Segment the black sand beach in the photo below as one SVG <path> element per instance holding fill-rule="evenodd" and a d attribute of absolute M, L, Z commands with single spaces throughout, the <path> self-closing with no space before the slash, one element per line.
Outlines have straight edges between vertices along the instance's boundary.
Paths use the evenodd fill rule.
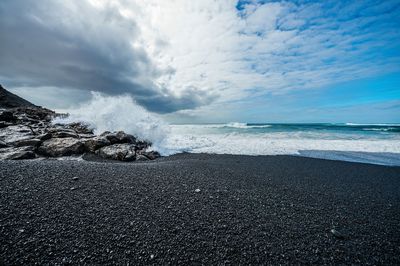
<path fill-rule="evenodd" d="M 0 265 L 44 264 L 207 264 L 372 264 L 400 264 L 400 167 L 392 167 L 286 156 L 243 156 L 192 154 L 181 154 L 149 162 L 125 163 L 44 160 L 22 161 L 0 161 Z M 333 235 L 332 228 L 339 232 Z"/>

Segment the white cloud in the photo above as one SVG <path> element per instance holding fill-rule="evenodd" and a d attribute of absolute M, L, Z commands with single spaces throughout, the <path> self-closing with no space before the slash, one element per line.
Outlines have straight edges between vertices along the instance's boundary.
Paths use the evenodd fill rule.
<path fill-rule="evenodd" d="M 97 18 L 87 19 L 81 17 L 81 11 L 71 2 L 64 19 L 49 19 L 63 25 L 63 29 L 79 32 L 79 36 L 86 36 L 86 42 L 96 42 L 96 48 L 103 54 L 108 54 L 112 61 L 114 57 L 132 59 L 127 50 L 120 54 L 120 49 L 127 49 L 125 41 L 128 35 L 130 45 L 134 52 L 140 51 L 143 56 L 131 64 L 139 69 L 133 80 L 144 88 L 150 88 L 156 96 L 155 105 L 171 101 L 171 106 L 162 110 L 173 111 L 187 115 L 207 116 L 232 102 L 245 100 L 249 97 L 259 97 L 270 94 L 280 94 L 299 89 L 312 89 L 357 78 L 361 78 L 385 72 L 399 70 L 398 57 L 385 58 L 380 52 L 380 46 L 391 50 L 400 40 L 399 34 L 395 29 L 398 24 L 398 13 L 391 13 L 394 3 L 374 5 L 368 2 L 339 3 L 335 1 L 325 1 L 318 3 L 277 2 L 261 4 L 256 1 L 249 1 L 242 11 L 236 9 L 237 0 L 203 0 L 199 1 L 177 0 L 87 0 L 93 9 L 111 14 L 108 21 L 99 22 Z M 69 19 L 75 20 L 80 17 L 80 27 L 68 27 Z M 54 25 L 46 21 L 42 21 L 46 26 L 58 29 L 58 24 Z M 142 102 L 145 106 L 155 106 L 148 103 L 152 98 Z M 188 102 L 191 97 L 195 102 Z M 107 25 L 114 25 L 110 29 Z"/>
<path fill-rule="evenodd" d="M 174 68 L 172 73 L 158 77 L 157 83 L 178 95 L 188 87 L 194 87 L 200 90 L 211 91 L 220 97 L 213 103 L 217 108 L 223 103 L 270 93 L 283 93 L 297 89 L 309 89 L 399 69 L 397 58 L 391 61 L 378 56 L 369 60 L 365 58 L 377 46 L 390 43 L 393 39 L 400 40 L 399 36 L 382 36 L 381 32 L 369 31 L 367 27 L 371 23 L 383 23 L 389 15 L 378 13 L 368 17 L 352 16 L 364 8 L 361 3 L 345 6 L 332 3 L 326 7 L 322 4 L 310 4 L 298 5 L 286 2 L 267 3 L 263 5 L 255 3 L 248 5 L 239 13 L 235 6 L 237 1 L 187 1 L 183 0 L 167 1 L 136 1 L 142 12 L 138 25 L 142 28 L 143 40 L 149 54 L 160 68 Z M 198 108 L 198 113 L 211 107 Z M 341 10 L 345 15 L 334 15 Z"/>

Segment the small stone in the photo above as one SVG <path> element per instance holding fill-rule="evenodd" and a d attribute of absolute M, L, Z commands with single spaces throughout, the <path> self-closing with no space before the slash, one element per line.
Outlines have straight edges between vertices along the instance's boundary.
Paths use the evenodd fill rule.
<path fill-rule="evenodd" d="M 196 190 L 195 188 L 195 192 L 198 193 L 201 191 L 198 187 Z"/>
<path fill-rule="evenodd" d="M 71 191 L 77 189 L 75 187 L 71 187 L 70 189 Z"/>
<path fill-rule="evenodd" d="M 346 235 L 341 232 L 339 232 L 339 231 L 335 229 L 331 229 L 330 231 L 336 238 L 341 239 L 345 239 L 346 237 Z"/>
<path fill-rule="evenodd" d="M 151 254 L 150 257 L 150 259 L 154 259 L 155 255 L 154 257 L 154 254 Z"/>
<path fill-rule="evenodd" d="M 25 232 L 25 230 L 23 229 L 19 229 L 20 234 L 21 233 Z"/>
<path fill-rule="evenodd" d="M 74 180 L 78 180 L 80 178 L 76 176 L 75 176 L 71 179 Z"/>

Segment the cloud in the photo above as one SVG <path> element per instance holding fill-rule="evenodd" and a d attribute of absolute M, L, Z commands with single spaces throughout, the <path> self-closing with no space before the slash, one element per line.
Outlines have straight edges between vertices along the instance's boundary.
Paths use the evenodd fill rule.
<path fill-rule="evenodd" d="M 198 1 L 176 0 L 135 0 L 41 1 L 3 0 L 0 4 L 0 36 L 4 37 L 0 43 L 0 77 L 14 87 L 55 87 L 64 89 L 93 90 L 115 95 L 126 93 L 131 94 L 137 102 L 149 110 L 161 113 L 177 112 L 189 117 L 196 115 L 205 117 L 222 108 L 234 109 L 236 102 L 289 93 L 293 91 L 315 89 L 341 82 L 392 72 L 399 71 L 400 50 L 400 16 L 399 5 L 394 1 L 266 1 L 206 0 Z"/>
<path fill-rule="evenodd" d="M 383 4 L 376 1 L 357 1 L 349 2 L 327 1 L 320 2 L 294 1 L 290 2 L 242 1 L 238 5 L 237 1 L 154 1 L 148 0 L 140 6 L 144 9 L 143 23 L 137 24 L 164 41 L 164 46 L 158 51 L 153 44 L 147 53 L 162 67 L 170 66 L 176 71 L 171 75 L 158 77 L 157 82 L 168 88 L 179 92 L 188 85 L 217 93 L 220 97 L 211 103 L 217 109 L 226 103 L 254 97 L 287 93 L 296 90 L 314 89 L 337 83 L 358 79 L 390 72 L 399 71 L 400 54 L 395 52 L 387 55 L 385 51 L 394 51 L 399 48 L 400 35 L 396 29 L 399 25 L 399 7 L 393 2 Z M 193 113 L 200 113 L 206 108 L 199 108 Z"/>
<path fill-rule="evenodd" d="M 203 92 L 192 98 L 186 93 L 180 96 L 174 94 L 155 84 L 154 80 L 165 73 L 154 64 L 143 48 L 131 45 L 139 38 L 140 33 L 135 21 L 124 17 L 121 13 L 120 6 L 111 2 L 105 4 L 99 8 L 85 1 L 32 1 L 5 0 L 0 3 L 0 35 L 2 39 L 0 43 L 0 75 L 5 82 L 12 87 L 32 87 L 31 94 L 35 94 L 35 88 L 50 87 L 98 91 L 114 94 L 130 93 L 136 100 L 150 110 L 162 112 L 169 112 L 187 108 L 193 108 L 207 101 L 208 96 Z M 192 88 L 188 88 L 188 92 L 197 93 Z"/>

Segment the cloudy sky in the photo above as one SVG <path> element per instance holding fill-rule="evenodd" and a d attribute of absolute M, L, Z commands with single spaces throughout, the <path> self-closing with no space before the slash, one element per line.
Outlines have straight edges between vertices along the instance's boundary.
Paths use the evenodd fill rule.
<path fill-rule="evenodd" d="M 110 96 L 129 94 L 139 105 L 174 122 L 225 122 L 229 121 L 266 122 L 400 122 L 400 0 L 372 1 L 367 0 L 353 1 L 325 1 L 195 0 L 15 0 L 1 0 L 0 5 L 0 84 L 37 104 L 59 109 L 68 109 L 89 100 L 93 90 Z"/>

